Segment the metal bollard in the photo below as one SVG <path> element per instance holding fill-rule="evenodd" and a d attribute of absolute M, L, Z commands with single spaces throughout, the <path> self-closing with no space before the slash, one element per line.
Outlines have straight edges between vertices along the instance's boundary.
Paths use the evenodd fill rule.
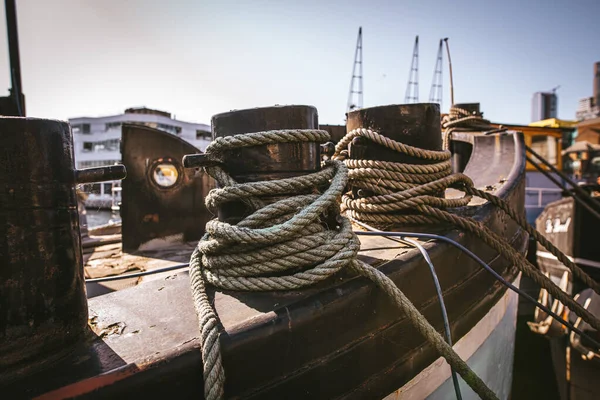
<path fill-rule="evenodd" d="M 122 184 L 122 204 L 120 210 L 122 221 L 122 246 L 125 251 L 135 251 L 143 244 L 154 239 L 181 234 L 183 241 L 197 240 L 203 235 L 206 222 L 212 218 L 204 204 L 204 197 L 214 186 L 214 180 L 204 173 L 190 169 L 185 169 L 181 163 L 184 155 L 200 151 L 176 135 L 156 129 L 134 124 L 124 124 L 122 130 L 122 163 L 127 167 L 128 177 Z"/>
<path fill-rule="evenodd" d="M 321 147 L 318 142 L 287 143 L 241 148 L 224 152 L 223 157 L 225 170 L 238 182 L 249 182 L 280 179 L 307 174 L 320 170 L 321 151 L 328 151 L 327 147 Z M 317 109 L 311 106 L 291 105 L 239 110 L 215 115 L 212 119 L 212 133 L 213 139 L 232 135 L 282 129 L 319 129 Z M 245 204 L 231 202 L 219 210 L 218 216 L 219 220 L 234 223 L 249 213 Z M 184 158 L 184 166 L 189 168 L 208 165 L 204 155 L 189 155 Z M 273 202 L 278 198 L 272 197 Z"/>
<path fill-rule="evenodd" d="M 88 314 L 84 283 L 79 223 L 75 185 L 79 183 L 125 178 L 125 168 L 121 166 L 103 167 L 78 171 L 74 167 L 71 128 L 66 122 L 31 118 L 1 117 L 0 122 L 0 134 L 3 144 L 0 153 L 0 226 L 0 368 L 0 381 L 8 381 L 18 372 L 22 374 L 62 355 L 86 331 Z"/>
<path fill-rule="evenodd" d="M 462 141 L 450 141 L 449 145 L 452 153 L 452 160 L 451 158 L 453 172 L 463 172 L 469 160 L 472 150 L 472 144 Z M 480 107 L 480 103 L 460 103 L 453 105 L 453 108 L 463 109 L 473 115 L 481 115 Z"/>
<path fill-rule="evenodd" d="M 347 131 L 349 132 L 355 129 L 364 128 L 373 130 L 393 140 L 412 146 L 429 150 L 442 150 L 442 142 L 439 104 L 433 103 L 392 105 L 361 109 L 348 113 L 347 122 Z M 361 137 L 356 137 L 348 146 L 349 158 L 397 162 L 412 164 L 428 164 L 426 160 L 418 159 L 405 154 L 401 154 L 386 148 Z M 363 197 L 372 194 L 353 189 L 354 196 Z"/>
<path fill-rule="evenodd" d="M 451 106 L 454 108 L 462 109 L 468 112 L 473 115 L 479 115 L 480 113 L 480 103 L 458 103 Z"/>

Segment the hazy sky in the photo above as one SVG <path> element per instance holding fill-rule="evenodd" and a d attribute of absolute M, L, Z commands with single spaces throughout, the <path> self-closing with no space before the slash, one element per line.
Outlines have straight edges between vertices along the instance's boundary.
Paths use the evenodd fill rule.
<path fill-rule="evenodd" d="M 209 123 L 211 115 L 233 109 L 280 104 L 309 104 L 318 107 L 321 123 L 343 123 L 358 27 L 363 26 L 364 66 L 364 106 L 403 103 L 415 35 L 420 35 L 420 101 L 428 100 L 439 38 L 449 37 L 454 73 L 456 102 L 480 102 L 485 116 L 497 122 L 529 123 L 532 93 L 559 85 L 559 118 L 573 118 L 578 99 L 592 95 L 593 63 L 600 60 L 600 0 L 526 0 L 432 1 L 300 0 L 296 1 L 116 0 L 17 0 L 23 86 L 29 116 L 64 119 L 79 116 L 96 116 L 122 112 L 126 107 L 143 105 L 173 112 L 178 119 Z M 6 45 L 0 52 L 0 91 L 9 89 L 8 52 Z M 446 59 L 444 55 L 444 111 L 450 104 Z M 4 7 L 1 7 L 1 33 L 6 44 Z"/>

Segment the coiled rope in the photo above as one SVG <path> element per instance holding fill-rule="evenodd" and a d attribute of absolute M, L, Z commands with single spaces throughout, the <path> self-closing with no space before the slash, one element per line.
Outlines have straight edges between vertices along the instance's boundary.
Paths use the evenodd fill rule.
<path fill-rule="evenodd" d="M 207 284 L 226 290 L 261 291 L 297 289 L 318 283 L 330 277 L 342 268 L 349 267 L 357 273 L 371 280 L 386 293 L 407 317 L 410 322 L 462 377 L 482 399 L 496 399 L 495 395 L 453 350 L 408 299 L 386 275 L 356 258 L 360 245 L 348 219 L 341 216 L 338 202 L 347 183 L 348 171 L 344 163 L 336 160 L 325 161 L 322 171 L 303 176 L 266 182 L 238 183 L 219 166 L 205 167 L 206 172 L 218 181 L 220 188 L 212 190 L 206 198 L 207 207 L 213 212 L 224 203 L 234 201 L 243 202 L 252 207 L 253 212 L 234 225 L 216 220 L 210 221 L 206 227 L 206 233 L 191 256 L 190 269 L 191 288 L 199 322 L 204 374 L 204 391 L 206 400 L 223 399 L 225 376 L 221 358 L 217 317 L 206 291 Z M 286 130 L 255 133 L 218 138 L 208 146 L 205 153 L 207 158 L 221 161 L 221 152 L 227 149 L 259 145 L 292 142 L 323 142 L 329 140 L 328 132 L 313 130 Z M 267 204 L 266 197 L 289 194 L 293 196 Z M 304 194 L 317 187 L 321 188 L 318 193 Z M 337 222 L 335 227 L 330 224 L 332 220 Z"/>
<path fill-rule="evenodd" d="M 448 114 L 443 117 L 442 122 L 442 126 L 444 130 L 442 135 L 443 139 L 443 148 L 448 150 L 452 133 L 458 131 L 482 131 L 492 129 L 490 121 L 483 118 L 483 113 L 479 112 L 470 112 L 459 107 L 451 106 Z"/>
<path fill-rule="evenodd" d="M 600 286 L 582 270 L 526 222 L 525 218 L 519 214 L 500 198 L 475 188 L 470 178 L 460 173 L 452 174 L 450 169 L 445 167 L 450 157 L 450 151 L 429 151 L 408 146 L 384 137 L 376 132 L 365 129 L 357 129 L 347 134 L 338 144 L 334 158 L 339 160 L 343 159 L 350 172 L 350 184 L 355 187 L 366 188 L 372 191 L 373 195 L 355 198 L 351 192 L 342 196 L 342 209 L 348 216 L 363 222 L 369 222 L 380 228 L 389 224 L 436 224 L 446 222 L 474 234 L 516 266 L 539 285 L 596 329 L 600 329 L 600 321 L 556 285 L 531 264 L 524 256 L 509 245 L 503 239 L 480 222 L 448 212 L 446 209 L 467 205 L 474 195 L 489 201 L 501 209 L 551 253 L 561 260 L 572 273 L 599 293 Z M 348 154 L 342 152 L 345 146 L 358 136 L 369 139 L 390 149 L 419 158 L 427 160 L 447 160 L 433 165 L 433 169 L 429 169 L 424 165 L 407 165 L 399 163 L 344 159 Z M 463 191 L 466 195 L 457 199 L 446 199 L 435 196 L 450 187 Z M 374 176 L 385 176 L 395 172 L 394 177 L 400 182 L 392 182 L 388 179 L 380 179 L 373 183 Z M 408 178 L 397 172 L 402 169 L 412 171 Z M 444 163 L 443 173 L 429 172 L 441 168 Z M 415 184 L 417 180 L 422 183 Z"/>

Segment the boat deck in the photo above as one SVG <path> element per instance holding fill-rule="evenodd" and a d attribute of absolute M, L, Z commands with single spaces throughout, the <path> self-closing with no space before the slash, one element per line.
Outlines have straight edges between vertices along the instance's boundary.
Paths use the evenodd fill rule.
<path fill-rule="evenodd" d="M 189 262 L 190 257 L 198 241 L 182 242 L 179 237 L 152 241 L 140 247 L 140 250 L 131 253 L 123 252 L 119 234 L 101 235 L 84 237 L 83 261 L 86 280 L 163 268 Z M 367 259 L 373 259 L 390 260 L 408 252 L 411 247 L 391 239 L 384 240 L 385 246 L 379 240 L 377 246 L 372 238 L 362 237 L 360 239 L 362 244 L 360 254 Z M 92 297 L 109 292 L 137 285 L 143 282 L 160 279 L 173 275 L 172 271 L 141 277 L 96 283 L 88 283 L 88 297 Z M 450 198 L 462 196 L 462 192 L 450 189 L 446 193 L 446 197 Z M 474 198 L 468 207 L 477 206 L 486 202 L 482 199 Z M 427 232 L 434 233 L 429 226 Z M 491 188 L 487 188 L 494 191 L 498 188 Z M 441 234 L 444 229 L 438 229 Z"/>

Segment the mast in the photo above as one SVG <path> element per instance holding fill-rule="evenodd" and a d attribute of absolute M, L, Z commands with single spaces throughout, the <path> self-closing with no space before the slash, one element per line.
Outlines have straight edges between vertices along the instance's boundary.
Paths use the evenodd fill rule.
<path fill-rule="evenodd" d="M 22 92 L 22 86 L 20 60 L 17 21 L 15 0 L 5 0 L 5 7 L 7 31 L 10 66 L 11 84 L 10 94 L 8 97 L 0 98 L 0 114 L 12 116 L 25 116 L 25 105 L 24 96 Z"/>
<path fill-rule="evenodd" d="M 450 87 L 451 106 L 455 105 L 454 104 L 454 100 L 453 81 L 452 66 L 448 41 L 448 38 L 444 38 L 444 43 L 445 41 L 447 51 L 449 67 Z"/>
<path fill-rule="evenodd" d="M 441 109 L 443 97 L 443 74 L 442 70 L 443 66 L 443 39 L 440 39 L 438 49 L 436 65 L 434 71 L 434 75 L 432 81 L 429 98 L 429 102 L 436 103 L 440 104 L 440 109 Z"/>

